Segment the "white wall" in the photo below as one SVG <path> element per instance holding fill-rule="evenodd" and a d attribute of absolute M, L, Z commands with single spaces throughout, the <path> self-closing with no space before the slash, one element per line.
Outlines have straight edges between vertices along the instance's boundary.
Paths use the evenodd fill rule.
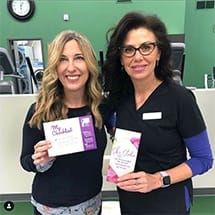
<path fill-rule="evenodd" d="M 0 95 L 0 176 L 0 194 L 30 193 L 33 174 L 28 172 L 24 171 L 20 165 L 19 158 L 21 149 L 22 135 L 22 128 L 25 116 L 29 106 L 34 100 L 34 95 Z M 215 124 L 215 89 L 204 90 L 199 89 L 194 91 L 195 96 L 196 95 L 200 108 L 201 109 L 207 125 L 210 139 L 213 151 L 215 152 L 215 134 L 214 130 Z M 215 173 L 214 168 L 204 175 L 200 176 L 196 176 L 194 179 L 194 188 L 208 188 L 212 187 L 215 188 Z M 104 180 L 103 190 L 115 190 L 115 185 L 111 183 L 105 181 L 105 175 Z M 110 153 L 111 143 L 109 143 L 106 151 L 106 155 Z M 105 166 L 107 166 L 108 159 L 105 155 Z M 104 170 L 104 174 L 107 172 Z"/>
<path fill-rule="evenodd" d="M 22 131 L 22 127 L 27 110 L 30 105 L 34 100 L 34 95 L 0 95 L 0 176 L 0 194 L 21 193 L 30 193 L 31 187 L 31 183 L 33 174 L 25 171 L 22 168 L 19 161 L 20 151 L 21 153 Z"/>
<path fill-rule="evenodd" d="M 215 88 L 210 88 L 212 89 L 199 89 L 193 90 L 194 93 L 197 99 L 197 104 L 198 102 L 201 111 L 205 120 L 208 131 L 210 143 L 211 143 L 214 157 L 215 155 Z M 199 188 L 205 187 L 206 188 L 211 188 L 211 187 L 215 188 L 215 171 L 214 167 L 215 165 L 214 163 L 213 169 L 209 170 L 206 174 L 199 176 L 194 177 L 193 180 L 194 187 Z"/>

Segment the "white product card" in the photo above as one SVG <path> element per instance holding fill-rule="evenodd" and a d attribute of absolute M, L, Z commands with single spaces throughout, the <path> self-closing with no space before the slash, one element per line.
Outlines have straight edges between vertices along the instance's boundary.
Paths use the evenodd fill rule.
<path fill-rule="evenodd" d="M 140 132 L 136 132 L 123 129 L 116 128 L 113 145 L 112 148 L 110 157 L 110 161 L 107 172 L 107 176 L 106 180 L 110 182 L 116 182 L 118 177 L 133 171 L 135 166 L 138 150 L 140 142 L 141 134 Z"/>
<path fill-rule="evenodd" d="M 43 123 L 44 130 L 45 134 L 45 138 L 51 142 L 52 146 L 48 151 L 50 157 L 51 156 L 55 156 L 73 153 L 84 151 L 92 150 L 97 148 L 94 127 L 92 117 L 91 115 L 86 115 L 84 116 L 71 118 L 67 119 L 48 122 Z"/>

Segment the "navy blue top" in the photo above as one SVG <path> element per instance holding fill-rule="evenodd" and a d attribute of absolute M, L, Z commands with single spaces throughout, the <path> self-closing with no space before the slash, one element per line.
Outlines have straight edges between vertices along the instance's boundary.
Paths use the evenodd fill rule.
<path fill-rule="evenodd" d="M 43 129 L 31 128 L 28 123 L 34 112 L 34 105 L 32 105 L 28 112 L 24 123 L 23 132 L 23 142 L 21 156 L 21 164 L 24 169 L 28 171 L 32 171 L 36 173 L 32 185 L 32 195 L 35 200 L 40 203 L 51 207 L 70 206 L 78 204 L 91 198 L 100 192 L 102 187 L 102 168 L 104 151 L 107 143 L 106 134 L 104 126 L 100 129 L 95 128 L 95 132 L 97 145 L 97 149 L 94 150 L 59 156 L 56 159 L 50 169 L 42 173 L 38 172 L 31 157 L 34 152 L 34 146 L 38 141 L 46 139 L 45 138 Z M 89 107 L 83 107 L 81 108 L 69 109 L 68 118 L 82 116 L 90 113 Z M 103 121 L 107 121 L 108 114 L 101 114 L 107 118 Z M 109 122 L 109 128 L 111 125 Z"/>

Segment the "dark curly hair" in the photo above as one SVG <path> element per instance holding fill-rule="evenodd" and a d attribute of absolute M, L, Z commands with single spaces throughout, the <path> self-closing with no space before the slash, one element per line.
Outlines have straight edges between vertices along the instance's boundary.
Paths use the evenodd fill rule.
<path fill-rule="evenodd" d="M 138 28 L 143 27 L 154 33 L 158 44 L 158 48 L 161 54 L 159 62 L 155 69 L 155 75 L 159 80 L 168 81 L 172 80 L 172 72 L 170 63 L 171 49 L 170 43 L 168 39 L 168 36 L 165 24 L 155 15 L 145 15 L 139 12 L 129 12 L 123 16 L 116 26 L 111 28 L 107 32 L 106 37 L 108 45 L 107 47 L 106 58 L 103 69 L 104 73 L 105 85 L 104 90 L 109 92 L 109 95 L 116 99 L 133 91 L 133 86 L 131 82 L 130 78 L 125 71 L 121 69 L 120 55 L 121 56 L 119 48 L 122 46 L 126 36 L 129 31 Z"/>

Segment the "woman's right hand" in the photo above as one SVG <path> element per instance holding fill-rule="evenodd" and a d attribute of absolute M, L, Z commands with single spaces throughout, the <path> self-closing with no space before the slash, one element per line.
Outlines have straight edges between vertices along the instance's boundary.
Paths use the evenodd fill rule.
<path fill-rule="evenodd" d="M 49 157 L 48 154 L 48 149 L 52 148 L 51 147 L 51 145 L 50 141 L 45 140 L 41 140 L 43 141 L 39 141 L 36 145 L 35 143 L 34 150 L 34 154 L 32 156 L 33 161 L 34 159 L 34 164 L 36 165 L 49 162 L 50 161 L 56 158 L 54 157 Z"/>

